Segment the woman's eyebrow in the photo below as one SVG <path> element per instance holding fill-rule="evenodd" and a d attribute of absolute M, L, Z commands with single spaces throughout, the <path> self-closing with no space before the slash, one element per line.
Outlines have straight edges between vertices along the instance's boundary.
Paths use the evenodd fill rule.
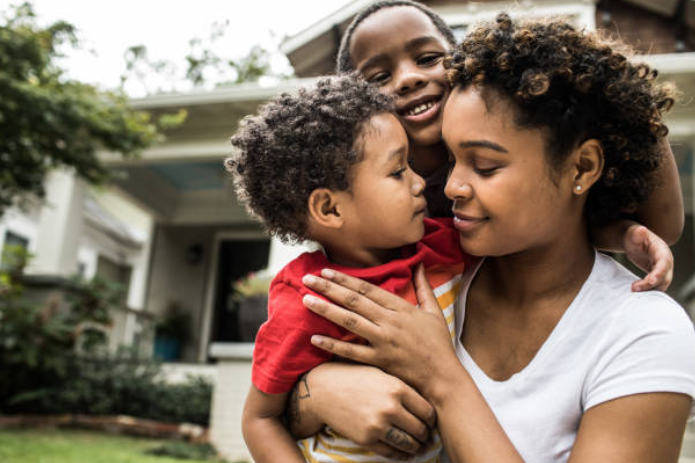
<path fill-rule="evenodd" d="M 508 153 L 507 149 L 491 141 L 485 140 L 473 140 L 469 141 L 464 141 L 459 144 L 459 148 L 469 148 L 476 147 L 485 148 L 504 153 Z"/>

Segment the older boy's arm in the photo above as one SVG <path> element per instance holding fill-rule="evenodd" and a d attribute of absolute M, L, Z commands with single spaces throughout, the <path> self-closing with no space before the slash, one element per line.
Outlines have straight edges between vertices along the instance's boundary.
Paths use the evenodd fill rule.
<path fill-rule="evenodd" d="M 670 245 L 676 244 L 682 233 L 684 225 L 684 207 L 679 175 L 675 159 L 668 140 L 664 137 L 658 140 L 657 148 L 661 157 L 661 162 L 658 169 L 655 173 L 655 188 L 648 198 L 641 204 L 636 213 L 636 220 L 647 227 Z"/>
<path fill-rule="evenodd" d="M 655 187 L 650 196 L 641 203 L 635 214 L 635 220 L 646 227 L 670 246 L 679 240 L 684 224 L 684 213 L 682 192 L 676 162 L 670 146 L 666 138 L 661 138 L 656 146 L 663 160 L 655 173 Z M 591 230 L 593 244 L 599 249 L 611 251 L 624 252 L 625 233 L 633 222 L 629 221 L 619 221 L 597 229 Z"/>
<path fill-rule="evenodd" d="M 679 238 L 683 228 L 684 218 L 683 201 L 680 181 L 674 156 L 666 139 L 662 138 L 656 146 L 663 158 L 659 168 L 655 173 L 656 178 L 654 191 L 640 206 L 635 215 L 639 223 L 632 220 L 621 220 L 597 229 L 591 230 L 592 242 L 598 249 L 616 252 L 624 252 L 633 263 L 645 271 L 647 275 L 633 285 L 633 290 L 638 291 L 653 289 L 665 290 L 670 286 L 673 274 L 673 256 L 668 246 L 675 243 Z"/>
<path fill-rule="evenodd" d="M 293 463 L 305 463 L 305 460 L 301 454 L 295 441 L 283 425 L 281 419 L 288 394 L 268 394 L 264 393 L 252 385 L 246 400 L 242 420 L 242 429 L 245 441 L 256 463 L 286 462 Z"/>

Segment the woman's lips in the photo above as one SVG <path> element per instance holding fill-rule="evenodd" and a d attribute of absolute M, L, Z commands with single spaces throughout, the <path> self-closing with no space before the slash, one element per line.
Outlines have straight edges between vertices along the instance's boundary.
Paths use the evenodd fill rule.
<path fill-rule="evenodd" d="M 488 220 L 487 218 L 478 218 L 461 215 L 455 215 L 453 220 L 453 224 L 456 229 L 461 232 L 469 232 L 474 229 L 480 226 Z"/>

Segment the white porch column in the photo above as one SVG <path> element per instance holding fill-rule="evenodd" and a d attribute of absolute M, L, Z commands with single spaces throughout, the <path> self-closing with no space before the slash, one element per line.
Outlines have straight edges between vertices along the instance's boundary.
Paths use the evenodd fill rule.
<path fill-rule="evenodd" d="M 78 247 L 82 233 L 83 221 L 83 183 L 73 174 L 63 170 L 56 170 L 47 176 L 46 185 L 46 198 L 41 210 L 38 225 L 37 241 L 35 255 L 28 270 L 29 273 L 69 277 L 78 271 L 77 259 Z"/>

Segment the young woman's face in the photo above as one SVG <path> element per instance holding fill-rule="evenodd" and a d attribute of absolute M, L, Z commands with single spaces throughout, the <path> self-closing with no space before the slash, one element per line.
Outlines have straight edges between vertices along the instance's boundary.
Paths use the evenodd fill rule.
<path fill-rule="evenodd" d="M 384 8 L 365 19 L 353 33 L 349 51 L 354 68 L 368 81 L 380 87 L 382 92 L 396 97 L 397 114 L 412 142 L 417 145 L 426 146 L 432 145 L 441 141 L 442 108 L 449 94 L 449 87 L 442 61 L 449 47 L 448 43 L 427 15 L 416 8 L 405 6 Z"/>
<path fill-rule="evenodd" d="M 481 96 L 481 90 L 472 86 L 465 89 L 455 89 L 450 96 L 443 111 L 442 137 L 452 156 L 454 163 L 444 193 L 454 201 L 454 223 L 459 232 L 462 248 L 472 255 L 502 256 L 542 247 L 566 233 L 576 214 L 577 202 L 572 200 L 574 183 L 572 170 L 564 166 L 551 178 L 552 167 L 548 163 L 545 153 L 545 133 L 539 129 L 519 129 L 513 121 L 514 107 L 490 89 Z"/>

